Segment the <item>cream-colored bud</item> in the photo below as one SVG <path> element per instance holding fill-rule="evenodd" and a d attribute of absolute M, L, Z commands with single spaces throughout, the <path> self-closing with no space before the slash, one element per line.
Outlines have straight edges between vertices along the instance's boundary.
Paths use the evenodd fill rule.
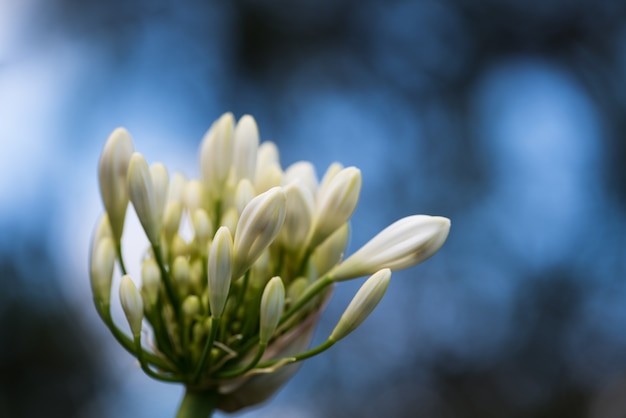
<path fill-rule="evenodd" d="M 184 188 L 183 195 L 183 203 L 185 207 L 189 212 L 189 213 L 193 213 L 196 209 L 204 208 L 208 207 L 208 198 L 203 184 L 198 180 L 191 180 L 186 183 Z"/>
<path fill-rule="evenodd" d="M 265 171 L 271 166 L 277 165 L 280 169 L 279 154 L 278 149 L 274 142 L 269 141 L 261 143 L 258 149 L 257 156 L 256 170 L 255 179 L 259 177 L 260 173 Z"/>
<path fill-rule="evenodd" d="M 233 263 L 233 241 L 230 233 L 228 227 L 220 227 L 215 235 L 209 252 L 208 269 L 208 289 L 210 310 L 213 317 L 221 317 L 227 301 L 231 282 Z"/>
<path fill-rule="evenodd" d="M 262 193 L 274 187 L 281 186 L 283 183 L 283 172 L 278 164 L 274 164 L 269 166 L 261 172 L 257 170 L 257 174 L 255 178 L 254 187 L 258 193 Z"/>
<path fill-rule="evenodd" d="M 236 189 L 235 206 L 237 210 L 238 214 L 241 214 L 246 205 L 256 196 L 256 193 L 254 187 L 249 179 L 243 179 L 239 181 Z"/>
<path fill-rule="evenodd" d="M 120 298 L 123 310 L 128 321 L 132 333 L 135 338 L 139 337 L 141 333 L 142 323 L 144 312 L 142 299 L 134 283 L 129 275 L 124 275 L 121 280 L 119 292 L 120 292 Z"/>
<path fill-rule="evenodd" d="M 142 291 L 145 295 L 149 306 L 154 306 L 158 301 L 161 283 L 161 273 L 156 261 L 152 258 L 147 258 L 143 260 L 141 272 L 142 282 Z"/>
<path fill-rule="evenodd" d="M 104 206 L 108 214 L 112 232 L 116 243 L 120 242 L 123 231 L 125 216 L 129 200 L 127 184 L 126 180 L 129 163 L 134 150 L 132 140 L 128 132 L 123 128 L 116 128 L 107 140 L 100 158 L 98 171 L 100 190 Z"/>
<path fill-rule="evenodd" d="M 226 226 L 231 232 L 231 236 L 236 230 L 237 226 L 240 217 L 237 211 L 234 207 L 229 207 L 223 215 L 221 221 L 222 226 Z"/>
<path fill-rule="evenodd" d="M 203 179 L 213 198 L 219 197 L 228 178 L 233 161 L 233 154 L 234 146 L 233 142 L 234 128 L 234 118 L 232 113 L 225 113 L 214 123 L 206 134 L 202 141 L 200 152 L 200 165 Z"/>
<path fill-rule="evenodd" d="M 281 278 L 276 276 L 271 279 L 267 284 L 262 295 L 260 311 L 260 317 L 259 340 L 261 344 L 267 344 L 271 338 L 278 325 L 283 311 L 285 299 L 285 290 Z"/>
<path fill-rule="evenodd" d="M 156 246 L 160 244 L 159 235 L 162 221 L 159 217 L 159 213 L 162 213 L 158 206 L 157 196 L 154 190 L 154 186 L 148 165 L 142 155 L 138 153 L 134 153 L 131 158 L 128 170 L 128 184 L 129 196 L 144 230 L 151 244 Z"/>
<path fill-rule="evenodd" d="M 155 196 L 157 211 L 157 217 L 162 224 L 163 221 L 164 213 L 167 201 L 168 201 L 169 175 L 165 166 L 161 163 L 155 163 L 150 166 L 150 172 L 153 184 L 153 188 Z"/>
<path fill-rule="evenodd" d="M 237 225 L 234 241 L 234 260 L 233 277 L 238 278 L 250 267 L 261 254 L 274 240 L 278 234 L 285 220 L 286 204 L 285 192 L 279 186 L 255 197 L 244 209 Z"/>
<path fill-rule="evenodd" d="M 325 190 L 320 194 L 316 209 L 315 215 L 314 232 L 311 238 L 309 245 L 313 248 L 321 243 L 338 228 L 348 220 L 356 207 L 358 200 L 361 187 L 361 171 L 354 167 L 349 167 L 342 170 L 333 177 Z"/>
<path fill-rule="evenodd" d="M 284 181 L 288 184 L 297 181 L 301 182 L 302 187 L 306 188 L 312 197 L 316 195 L 318 187 L 317 175 L 314 167 L 309 161 L 300 161 L 293 164 L 286 169 L 284 175 Z"/>
<path fill-rule="evenodd" d="M 286 214 L 284 223 L 279 237 L 281 242 L 287 250 L 293 253 L 299 252 L 304 245 L 309 233 L 312 224 L 313 216 L 313 199 L 308 189 L 298 179 L 284 187 L 286 199 Z"/>
<path fill-rule="evenodd" d="M 186 257 L 182 256 L 177 256 L 174 260 L 171 273 L 174 280 L 174 283 L 180 295 L 186 296 L 189 292 L 190 280 L 190 275 L 191 277 L 189 262 Z"/>
<path fill-rule="evenodd" d="M 345 252 L 350 234 L 349 223 L 345 223 L 335 231 L 332 235 L 316 248 L 313 254 L 313 264 L 316 268 L 316 272 L 319 276 L 323 276 L 341 260 Z"/>
<path fill-rule="evenodd" d="M 197 209 L 193 212 L 191 217 L 196 239 L 198 240 L 198 243 L 201 248 L 205 248 L 211 238 L 213 234 L 213 227 L 210 219 L 207 213 L 204 209 Z"/>
<path fill-rule="evenodd" d="M 190 295 L 184 299 L 182 307 L 182 311 L 189 321 L 196 316 L 200 314 L 201 310 L 201 303 L 198 297 L 194 295 Z"/>
<path fill-rule="evenodd" d="M 450 220 L 444 217 L 421 215 L 413 215 L 399 220 L 383 230 L 352 255 L 334 268 L 327 274 L 337 281 L 345 280 L 370 274 L 382 268 L 388 268 L 395 271 L 415 265 L 427 259 L 439 250 L 447 238 L 450 227 Z"/>
<path fill-rule="evenodd" d="M 205 269 L 204 264 L 201 258 L 194 258 L 190 263 L 189 267 L 190 271 L 190 292 L 197 294 L 202 294 L 206 288 L 206 284 Z"/>
<path fill-rule="evenodd" d="M 257 159 L 257 153 L 259 145 L 259 134 L 256 122 L 252 116 L 245 115 L 240 118 L 235 128 L 234 137 L 234 164 L 235 176 L 236 180 L 245 179 L 253 180 L 255 175 Z"/>
<path fill-rule="evenodd" d="M 288 287 L 287 292 L 287 297 L 286 302 L 292 306 L 300 297 L 304 292 L 309 284 L 309 280 L 304 277 L 300 277 L 292 282 Z"/>
<path fill-rule="evenodd" d="M 90 267 L 90 274 L 92 291 L 94 298 L 98 303 L 109 304 L 114 265 L 116 256 L 115 246 L 111 237 L 106 236 L 91 245 L 94 247 L 91 254 Z"/>
<path fill-rule="evenodd" d="M 382 298 L 389 284 L 391 273 L 390 269 L 384 269 L 379 271 L 369 278 L 362 286 L 352 300 L 329 337 L 329 340 L 335 342 L 343 338 L 356 329 L 370 314 L 378 304 Z"/>
<path fill-rule="evenodd" d="M 324 175 L 319 185 L 318 189 L 318 193 L 316 198 L 318 201 L 320 196 L 326 193 L 332 179 L 340 172 L 344 169 L 343 165 L 337 162 L 334 162 L 329 166 Z"/>
<path fill-rule="evenodd" d="M 90 253 L 90 257 L 93 258 L 96 249 L 101 239 L 108 237 L 115 241 L 110 225 L 107 213 L 106 212 L 101 215 L 98 221 L 92 237 Z"/>
<path fill-rule="evenodd" d="M 165 238 L 168 242 L 172 240 L 175 235 L 179 230 L 182 216 L 182 204 L 178 201 L 169 201 L 165 209 L 163 224 L 163 233 Z"/>
<path fill-rule="evenodd" d="M 183 199 L 184 190 L 187 182 L 187 180 L 183 174 L 176 172 L 172 177 L 170 186 L 168 194 L 168 202 L 181 202 Z"/>

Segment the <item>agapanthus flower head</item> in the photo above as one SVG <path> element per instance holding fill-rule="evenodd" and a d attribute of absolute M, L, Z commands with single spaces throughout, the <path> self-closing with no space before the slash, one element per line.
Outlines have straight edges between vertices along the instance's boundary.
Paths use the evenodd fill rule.
<path fill-rule="evenodd" d="M 143 370 L 154 379 L 184 384 L 190 394 L 209 397 L 222 410 L 231 412 L 266 400 L 296 372 L 298 362 L 324 351 L 358 327 L 375 308 L 389 284 L 391 271 L 412 266 L 433 255 L 444 243 L 450 227 L 449 219 L 422 215 L 409 216 L 388 227 L 343 262 L 348 240 L 350 218 L 356 207 L 362 184 L 361 170 L 333 163 L 319 181 L 312 163 L 302 161 L 282 170 L 276 145 L 270 142 L 260 143 L 257 125 L 252 116 L 243 116 L 238 122 L 229 112 L 213 123 L 200 145 L 200 178 L 194 179 L 175 172 L 171 177 L 163 163 L 148 164 L 142 155 L 135 152 L 129 133 L 120 128 L 106 142 L 99 166 L 100 183 L 105 212 L 94 233 L 91 255 L 91 282 L 98 313 L 120 343 L 137 358 Z M 372 274 L 354 298 L 328 339 L 318 347 L 309 348 L 315 325 L 330 296 L 334 283 Z M 139 289 L 127 274 L 121 248 L 125 211 L 130 200 L 150 244 L 141 263 L 141 284 Z M 123 276 L 118 293 L 132 333 L 129 337 L 114 322 L 109 308 L 113 271 L 116 260 Z"/>

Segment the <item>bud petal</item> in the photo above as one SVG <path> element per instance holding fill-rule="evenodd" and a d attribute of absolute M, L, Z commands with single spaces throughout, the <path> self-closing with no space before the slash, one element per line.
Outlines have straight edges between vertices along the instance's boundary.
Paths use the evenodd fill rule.
<path fill-rule="evenodd" d="M 343 338 L 356 329 L 370 314 L 381 300 L 389 284 L 391 273 L 390 269 L 384 269 L 379 271 L 369 278 L 358 291 L 341 317 L 338 323 L 328 339 L 335 342 Z"/>
<path fill-rule="evenodd" d="M 119 290 L 122 307 L 130 326 L 132 334 L 136 338 L 140 336 L 141 332 L 143 316 L 143 303 L 140 295 L 134 283 L 129 275 L 124 275 L 121 281 Z"/>
<path fill-rule="evenodd" d="M 304 245 L 309 233 L 311 227 L 313 216 L 313 200 L 309 190 L 307 190 L 301 181 L 297 180 L 284 187 L 286 199 L 286 212 L 284 224 L 282 228 L 280 237 L 282 242 L 286 248 L 294 252 L 298 252 Z"/>
<path fill-rule="evenodd" d="M 321 277 L 327 273 L 332 268 L 337 265 L 344 255 L 350 233 L 349 224 L 346 222 L 340 227 L 327 239 L 320 245 L 315 250 L 313 254 L 313 260 L 316 270 L 317 275 Z"/>
<path fill-rule="evenodd" d="M 213 124 L 203 139 L 200 152 L 200 163 L 203 180 L 210 191 L 211 197 L 216 197 L 220 196 L 229 174 L 233 160 L 233 140 L 234 118 L 232 113 L 225 113 Z"/>
<path fill-rule="evenodd" d="M 261 301 L 260 319 L 259 340 L 261 344 L 267 344 L 271 338 L 278 325 L 281 316 L 283 312 L 285 297 L 285 290 L 281 278 L 276 276 L 269 281 L 264 290 Z"/>
<path fill-rule="evenodd" d="M 166 167 L 161 163 L 155 163 L 150 166 L 150 172 L 153 184 L 153 188 L 155 196 L 157 211 L 157 218 L 162 224 L 165 207 L 167 202 L 169 185 L 169 176 Z"/>
<path fill-rule="evenodd" d="M 239 181 L 236 189 L 235 200 L 235 206 L 237 210 L 238 214 L 241 214 L 246 205 L 254 198 L 256 194 L 253 186 L 249 179 L 243 179 Z"/>
<path fill-rule="evenodd" d="M 189 263 L 185 256 L 177 256 L 174 260 L 172 267 L 172 276 L 174 280 L 174 283 L 180 295 L 184 297 L 186 296 L 189 290 L 191 278 L 191 275 Z"/>
<path fill-rule="evenodd" d="M 231 281 L 233 262 L 232 251 L 233 253 L 233 243 L 228 227 L 220 227 L 217 232 L 212 242 L 209 253 L 208 270 L 208 282 L 209 304 L 212 317 L 221 317 L 225 307 L 229 292 Z"/>
<path fill-rule="evenodd" d="M 138 153 L 134 153 L 131 158 L 128 170 L 128 187 L 130 199 L 141 223 L 151 244 L 156 245 L 160 245 L 159 236 L 161 221 L 158 214 L 163 212 L 158 207 L 158 202 L 149 168 L 145 160 L 142 155 Z"/>
<path fill-rule="evenodd" d="M 275 187 L 255 197 L 244 209 L 237 225 L 234 241 L 234 262 L 233 277 L 240 277 L 254 262 L 260 255 L 274 240 L 278 234 L 285 220 L 286 199 L 285 194 L 281 188 Z"/>
<path fill-rule="evenodd" d="M 237 180 L 246 179 L 253 180 L 255 175 L 257 159 L 257 153 L 259 145 L 259 134 L 256 122 L 252 116 L 248 115 L 244 115 L 238 122 L 235 128 L 234 139 L 234 145 L 235 149 L 234 156 L 234 163 L 235 177 Z"/>
<path fill-rule="evenodd" d="M 114 265 L 116 256 L 115 246 L 111 237 L 104 237 L 93 244 L 90 266 L 90 271 L 92 292 L 95 300 L 101 303 L 109 304 Z"/>
<path fill-rule="evenodd" d="M 299 161 L 288 167 L 285 171 L 285 182 L 290 183 L 297 180 L 301 182 L 302 186 L 308 190 L 312 197 L 316 195 L 318 187 L 317 175 L 314 167 L 309 161 Z"/>
<path fill-rule="evenodd" d="M 354 167 L 349 167 L 342 170 L 333 177 L 325 190 L 320 194 L 316 210 L 314 232 L 309 245 L 313 248 L 322 242 L 338 228 L 350 218 L 357 204 L 361 187 L 361 171 Z"/>
<path fill-rule="evenodd" d="M 129 199 L 126 181 L 128 166 L 134 149 L 131 137 L 127 131 L 123 128 L 116 128 L 106 141 L 99 163 L 99 178 L 100 190 L 104 206 L 108 214 L 115 242 L 120 243 L 123 230 L 126 211 Z"/>
<path fill-rule="evenodd" d="M 145 300 L 149 306 L 154 306 L 157 302 L 159 295 L 161 279 L 161 275 L 160 270 L 156 262 L 153 258 L 147 258 L 143 261 L 141 270 L 142 284 L 142 290 L 145 295 Z"/>
<path fill-rule="evenodd" d="M 371 274 L 381 268 L 388 268 L 392 270 L 398 270 L 415 265 L 425 260 L 438 251 L 445 241 L 448 235 L 450 226 L 450 220 L 444 217 L 421 215 L 413 215 L 399 220 L 387 227 L 347 259 L 330 271 L 329 275 L 336 281 L 340 281 Z"/>

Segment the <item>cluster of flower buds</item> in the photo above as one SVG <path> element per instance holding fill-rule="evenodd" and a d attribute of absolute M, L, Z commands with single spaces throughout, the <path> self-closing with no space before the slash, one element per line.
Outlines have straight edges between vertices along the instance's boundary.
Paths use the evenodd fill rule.
<path fill-rule="evenodd" d="M 162 163 L 148 165 L 143 156 L 135 151 L 130 135 L 122 128 L 116 129 L 106 142 L 99 164 L 99 183 L 105 211 L 96 228 L 92 243 L 90 268 L 93 297 L 99 315 L 123 347 L 136 356 L 143 370 L 154 379 L 185 384 L 188 390 L 219 393 L 218 408 L 229 412 L 264 401 L 295 372 L 299 361 L 322 352 L 357 328 L 381 300 L 393 271 L 415 265 L 434 254 L 445 242 L 451 224 L 447 218 L 416 215 L 401 219 L 379 233 L 354 254 L 342 261 L 349 234 L 348 222 L 357 204 L 362 179 L 359 169 L 332 164 L 319 182 L 310 162 L 298 162 L 282 170 L 276 146 L 270 142 L 260 144 L 256 121 L 249 115 L 236 122 L 232 114 L 226 113 L 211 126 L 200 146 L 201 179 L 188 179 L 178 173 L 171 177 Z M 324 344 L 309 349 L 314 327 L 336 282 L 371 275 L 361 287 Z M 122 237 L 128 203 L 132 204 L 150 244 L 141 265 L 141 285 L 138 289 L 126 270 L 122 254 Z M 113 322 L 110 307 L 112 282 L 116 263 L 122 275 L 118 294 L 133 336 L 128 335 Z"/>

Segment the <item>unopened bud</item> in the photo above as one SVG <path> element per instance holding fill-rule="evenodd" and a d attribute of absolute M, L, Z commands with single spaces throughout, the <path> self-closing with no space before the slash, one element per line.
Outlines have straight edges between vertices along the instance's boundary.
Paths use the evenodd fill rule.
<path fill-rule="evenodd" d="M 229 174 L 233 160 L 233 141 L 234 119 L 232 113 L 225 113 L 213 124 L 203 139 L 200 150 L 200 164 L 203 178 L 210 191 L 212 198 L 220 196 Z"/>
<path fill-rule="evenodd" d="M 338 323 L 330 335 L 329 340 L 335 342 L 343 338 L 356 329 L 370 314 L 378 304 L 382 298 L 389 284 L 391 273 L 390 269 L 384 269 L 379 271 L 369 278 L 358 291 L 341 317 Z"/>
<path fill-rule="evenodd" d="M 395 271 L 415 265 L 425 260 L 434 254 L 444 243 L 448 235 L 450 227 L 450 220 L 443 217 L 420 215 L 413 215 L 399 220 L 383 230 L 347 259 L 331 270 L 328 274 L 336 281 L 345 280 L 369 274 L 383 268 L 388 268 Z"/>
<path fill-rule="evenodd" d="M 281 316 L 283 312 L 285 297 L 285 290 L 281 278 L 276 276 L 269 281 L 264 290 L 261 301 L 260 316 L 259 340 L 261 344 L 267 344 L 271 338 L 278 325 Z"/>
<path fill-rule="evenodd" d="M 259 145 L 259 134 L 257 125 L 253 117 L 249 115 L 245 115 L 240 118 L 235 128 L 234 137 L 234 164 L 235 176 L 236 180 L 245 179 L 253 180 L 255 174 L 257 159 L 257 152 Z"/>
<path fill-rule="evenodd" d="M 109 304 L 113 272 L 116 255 L 115 246 L 111 237 L 103 237 L 98 242 L 93 244 L 94 248 L 92 251 L 90 266 L 90 271 L 92 292 L 95 300 L 104 304 Z"/>
<path fill-rule="evenodd" d="M 184 296 L 189 292 L 190 280 L 190 272 L 189 263 L 186 257 L 182 256 L 177 256 L 174 261 L 172 268 L 172 276 L 179 293 Z"/>
<path fill-rule="evenodd" d="M 261 254 L 274 240 L 278 234 L 284 222 L 286 209 L 286 199 L 285 194 L 281 188 L 277 187 L 255 197 L 244 209 L 237 225 L 234 241 L 234 260 L 233 277 L 238 278 L 248 269 Z"/>
<path fill-rule="evenodd" d="M 336 174 L 330 181 L 327 188 L 320 194 L 315 213 L 315 221 L 314 232 L 309 244 L 312 249 L 320 244 L 338 228 L 348 220 L 356 207 L 358 200 L 361 187 L 361 173 L 356 167 L 348 167 Z"/>
<path fill-rule="evenodd" d="M 161 283 L 161 273 L 156 261 L 152 258 L 146 258 L 142 264 L 141 276 L 142 278 L 142 290 L 146 297 L 146 301 L 149 306 L 154 306 L 158 300 Z"/>
<path fill-rule="evenodd" d="M 141 332 L 143 316 L 144 316 L 143 305 L 142 299 L 134 283 L 129 275 L 123 275 L 120 285 L 120 298 L 123 310 L 127 319 L 133 335 L 136 339 L 140 336 Z"/>
<path fill-rule="evenodd" d="M 148 165 L 142 155 L 138 153 L 134 153 L 131 158 L 128 170 L 128 187 L 130 199 L 133 205 L 144 230 L 151 244 L 157 247 L 160 243 L 159 235 L 161 224 L 161 220 L 158 214 L 163 212 L 159 208 L 156 194 Z"/>
<path fill-rule="evenodd" d="M 209 252 L 208 271 L 208 289 L 210 310 L 213 317 L 221 317 L 225 307 L 229 292 L 231 281 L 233 262 L 233 242 L 229 231 L 227 227 L 220 227 L 217 232 L 214 238 Z"/>
<path fill-rule="evenodd" d="M 98 169 L 100 190 L 104 206 L 108 214 L 111 227 L 115 242 L 119 244 L 123 231 L 124 223 L 126 211 L 129 199 L 126 180 L 129 163 L 134 150 L 132 140 L 128 132 L 122 128 L 116 128 L 106 141 L 100 160 Z"/>

